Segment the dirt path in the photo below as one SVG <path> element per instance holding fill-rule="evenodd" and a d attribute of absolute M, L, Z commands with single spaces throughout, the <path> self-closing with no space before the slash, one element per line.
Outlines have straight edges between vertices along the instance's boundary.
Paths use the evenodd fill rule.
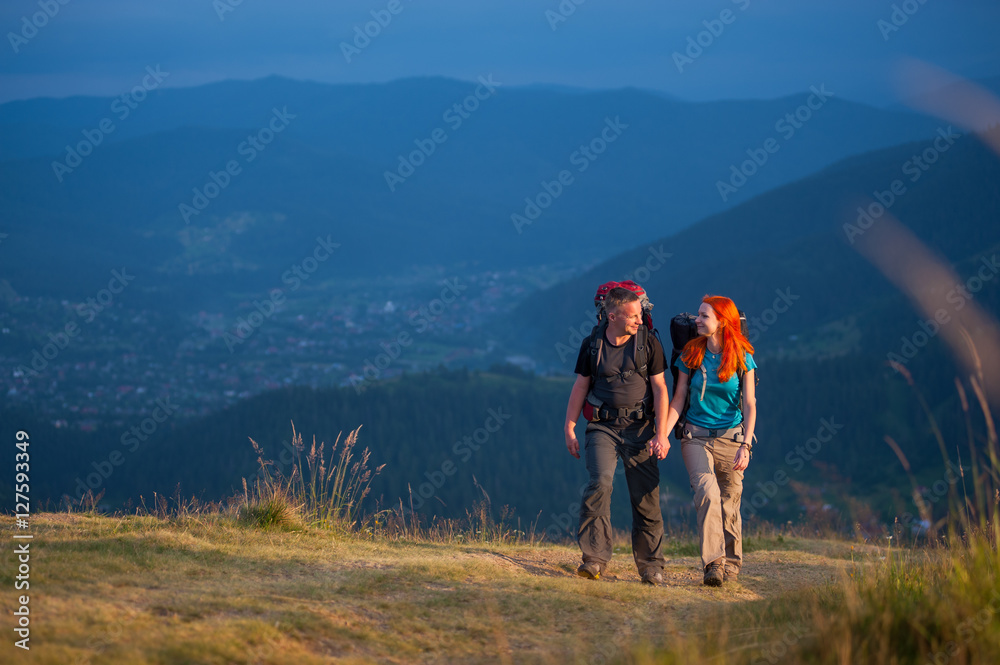
<path fill-rule="evenodd" d="M 741 601 L 760 600 L 777 596 L 796 589 L 819 586 L 836 581 L 851 564 L 850 559 L 832 558 L 830 552 L 824 553 L 794 550 L 758 551 L 745 554 L 743 570 L 737 583 L 724 585 L 728 593 L 720 597 L 716 590 L 704 587 L 700 559 L 692 557 L 680 557 L 668 559 L 664 569 L 664 589 L 690 591 L 707 602 L 722 600 Z M 465 556 L 482 560 L 490 560 L 496 565 L 511 571 L 520 571 L 529 575 L 553 578 L 576 578 L 576 568 L 579 564 L 578 552 L 562 549 L 525 549 L 513 551 L 483 550 L 465 552 Z M 640 583 L 640 578 L 630 555 L 617 553 L 599 582 L 607 584 Z"/>

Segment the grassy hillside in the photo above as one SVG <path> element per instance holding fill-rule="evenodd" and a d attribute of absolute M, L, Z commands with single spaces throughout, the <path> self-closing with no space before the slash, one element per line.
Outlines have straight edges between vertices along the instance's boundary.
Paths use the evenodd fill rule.
<path fill-rule="evenodd" d="M 888 210 L 966 279 L 1000 248 L 997 220 L 1000 215 L 1000 160 L 974 136 L 964 136 L 941 152 L 930 142 L 899 145 L 846 159 L 816 174 L 768 192 L 726 212 L 706 218 L 677 234 L 670 234 L 613 257 L 576 278 L 550 288 L 525 301 L 508 320 L 519 323 L 508 332 L 511 349 L 534 356 L 541 366 L 571 372 L 574 359 L 559 351 L 573 338 L 569 331 L 593 322 L 589 315 L 596 285 L 612 279 L 634 278 L 642 284 L 655 304 L 654 319 L 665 334 L 670 317 L 679 312 L 695 310 L 705 292 L 729 295 L 754 321 L 751 337 L 765 356 L 785 350 L 814 358 L 873 350 L 883 355 L 901 334 L 911 333 L 916 319 L 908 303 L 853 247 L 845 225 L 858 223 L 857 207 L 871 205 L 875 193 L 885 193 L 897 179 L 906 191 L 893 199 Z M 997 280 L 991 280 L 974 295 L 993 311 L 1000 311 Z M 930 150 L 935 162 L 916 172 L 914 158 Z"/>
<path fill-rule="evenodd" d="M 262 532 L 220 513 L 168 517 L 43 514 L 33 517 L 30 653 L 17 650 L 8 638 L 0 648 L 4 662 L 133 664 L 330 663 L 709 663 L 805 663 L 922 663 L 942 653 L 972 664 L 993 662 L 1000 653 L 999 582 L 996 559 L 974 562 L 977 579 L 963 583 L 939 552 L 900 555 L 884 547 L 778 536 L 750 539 L 741 581 L 716 589 L 703 587 L 690 542 L 669 542 L 665 585 L 653 588 L 639 583 L 628 551 L 619 546 L 607 577 L 597 583 L 574 576 L 579 552 L 573 547 L 480 540 L 408 540 L 380 535 L 347 535 L 314 528 Z M 0 582 L 10 590 L 14 582 L 15 557 L 4 547 Z M 0 601 L 5 617 L 17 608 L 9 592 Z"/>

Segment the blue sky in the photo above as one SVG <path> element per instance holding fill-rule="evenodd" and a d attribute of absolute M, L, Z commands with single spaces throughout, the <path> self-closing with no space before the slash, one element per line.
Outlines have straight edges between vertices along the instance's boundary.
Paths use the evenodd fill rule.
<path fill-rule="evenodd" d="M 0 7 L 0 102 L 41 96 L 116 95 L 136 84 L 146 66 L 158 64 L 171 75 L 166 85 L 184 87 L 227 79 L 251 79 L 273 74 L 327 82 L 381 82 L 405 77 L 437 75 L 470 80 L 488 72 L 507 85 L 543 83 L 593 88 L 638 87 L 663 91 L 688 100 L 778 97 L 824 83 L 841 96 L 883 105 L 897 101 L 892 79 L 900 58 L 916 58 L 972 78 L 1000 75 L 1000 3 L 995 0 L 841 0 L 833 3 L 802 0 L 715 0 L 703 1 L 575 0 L 293 0 L 286 2 L 259 0 L 5 0 Z M 373 20 L 372 11 L 392 19 L 348 62 L 340 44 L 353 42 L 355 29 Z M 679 70 L 674 53 L 683 54 L 700 33 L 705 47 Z M 42 27 L 24 29 L 24 18 L 36 15 Z M 39 14 L 47 6 L 52 18 Z M 895 4 L 897 25 L 891 24 Z"/>

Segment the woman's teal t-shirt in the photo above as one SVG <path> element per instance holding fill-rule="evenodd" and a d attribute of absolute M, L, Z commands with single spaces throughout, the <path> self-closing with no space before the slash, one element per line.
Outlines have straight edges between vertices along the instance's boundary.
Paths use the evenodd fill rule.
<path fill-rule="evenodd" d="M 707 372 L 702 373 L 701 368 L 695 370 L 689 386 L 689 406 L 686 417 L 687 422 L 708 429 L 726 429 L 734 427 L 742 422 L 741 406 L 738 402 L 739 380 L 736 372 L 726 383 L 719 383 L 718 370 L 721 360 L 721 354 L 713 354 L 706 350 L 702 365 Z M 674 364 L 681 372 L 690 375 L 692 372 L 678 356 Z M 745 357 L 748 372 L 757 367 L 752 354 L 747 353 Z M 708 377 L 708 382 L 705 386 L 706 373 Z"/>

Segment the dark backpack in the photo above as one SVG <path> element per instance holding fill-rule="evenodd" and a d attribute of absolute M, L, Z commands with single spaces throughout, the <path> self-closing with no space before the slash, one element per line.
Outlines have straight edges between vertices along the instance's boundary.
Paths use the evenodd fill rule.
<path fill-rule="evenodd" d="M 695 320 L 697 316 L 685 312 L 677 315 L 670 321 L 670 334 L 672 345 L 670 361 L 670 368 L 673 384 L 673 394 L 676 394 L 680 371 L 675 365 L 676 360 L 681 356 L 687 343 L 698 336 Z M 678 440 L 682 438 L 681 430 L 690 404 L 691 391 L 689 382 L 689 388 L 681 414 L 674 429 L 674 435 Z M 737 367 L 737 373 L 739 385 L 737 400 L 742 410 L 742 387 L 745 371 Z M 745 312 L 739 311 L 741 333 L 748 337 L 748 326 Z M 755 385 L 758 378 L 755 372 Z"/>
<path fill-rule="evenodd" d="M 594 299 L 597 321 L 589 336 L 590 380 L 591 389 L 588 393 L 583 409 L 583 415 L 589 421 L 599 420 L 601 411 L 604 405 L 593 395 L 593 388 L 603 356 L 605 334 L 608 324 L 608 319 L 604 301 L 609 291 L 614 288 L 619 287 L 631 290 L 639 297 L 642 308 L 642 323 L 638 328 L 633 349 L 633 362 L 637 372 L 644 380 L 648 378 L 648 364 L 651 354 L 649 338 L 650 332 L 659 339 L 658 331 L 653 327 L 651 315 L 652 304 L 643 288 L 631 280 L 623 282 L 608 282 L 599 286 Z M 634 411 L 643 411 L 645 415 L 651 416 L 652 412 L 651 405 L 640 404 L 634 407 Z"/>

